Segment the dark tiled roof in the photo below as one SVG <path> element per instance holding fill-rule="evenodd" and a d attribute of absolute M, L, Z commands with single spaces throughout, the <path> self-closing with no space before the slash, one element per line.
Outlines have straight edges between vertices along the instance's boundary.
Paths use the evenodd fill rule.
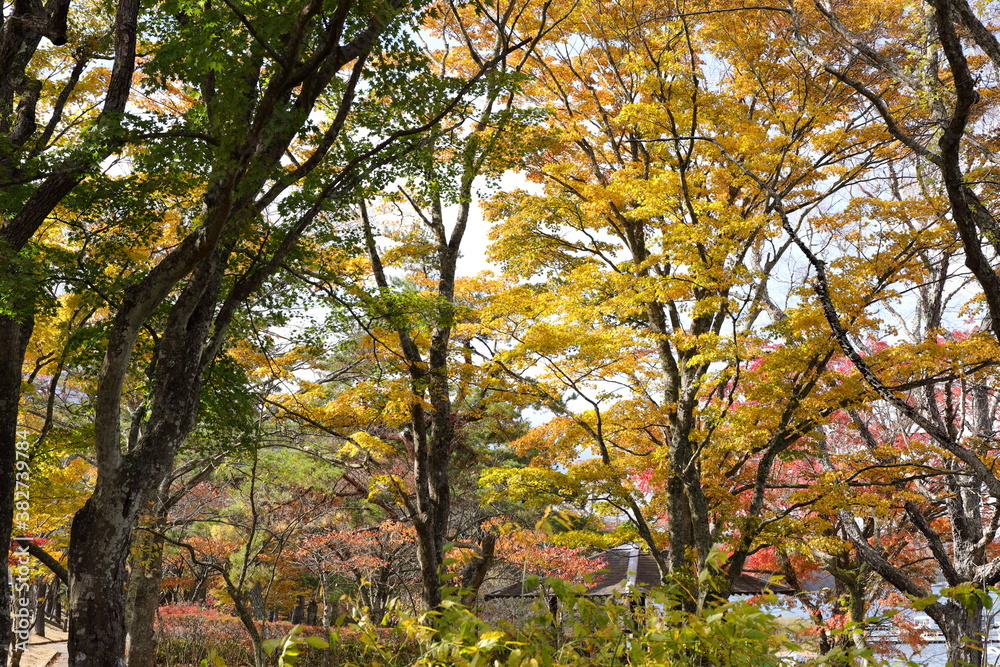
<path fill-rule="evenodd" d="M 732 588 L 732 594 L 750 595 L 771 594 L 794 594 L 795 590 L 782 584 L 762 578 L 750 575 L 742 572 Z"/>
<path fill-rule="evenodd" d="M 607 550 L 594 558 L 602 558 L 607 565 L 595 574 L 584 595 L 591 596 L 606 596 L 624 594 L 632 586 L 644 592 L 660 583 L 659 570 L 652 554 L 631 545 L 626 545 Z M 733 594 L 752 595 L 767 593 L 793 593 L 794 591 L 786 586 L 757 577 L 742 573 L 733 588 Z M 533 594 L 536 586 L 529 586 L 524 582 L 518 582 L 488 593 L 484 599 L 520 597 Z M 662 555 L 668 556 L 665 550 Z"/>

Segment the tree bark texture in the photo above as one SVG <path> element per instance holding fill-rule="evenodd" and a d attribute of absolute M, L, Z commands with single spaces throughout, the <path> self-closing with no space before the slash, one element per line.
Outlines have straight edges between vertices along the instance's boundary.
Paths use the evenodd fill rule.
<path fill-rule="evenodd" d="M 127 613 L 127 627 L 129 642 L 128 667 L 155 667 L 156 647 L 155 620 L 160 600 L 164 542 L 162 537 L 149 531 L 141 530 L 132 551 L 131 570 L 129 575 Z"/>
<path fill-rule="evenodd" d="M 9 579 L 8 553 L 12 535 L 14 514 L 14 497 L 16 482 L 15 471 L 19 398 L 22 378 L 21 372 L 25 351 L 33 329 L 33 319 L 29 318 L 19 321 L 9 316 L 0 316 L 0 459 L 3 463 L 0 467 L 0 542 L 4 550 L 4 557 L 0 559 L 0 666 L 7 663 L 12 628 L 10 612 L 12 597 Z"/>
<path fill-rule="evenodd" d="M 983 619 L 983 607 L 978 605 L 968 608 L 952 601 L 948 605 L 948 613 L 934 619 L 945 636 L 947 655 L 947 666 L 984 667 L 986 663 L 986 655 L 984 650 Z"/>
<path fill-rule="evenodd" d="M 68 645 L 72 667 L 125 667 L 125 608 L 126 562 L 132 530 L 143 501 L 141 489 L 127 473 L 100 480 L 94 494 L 72 521 L 69 560 L 70 579 L 69 598 L 69 634 Z"/>

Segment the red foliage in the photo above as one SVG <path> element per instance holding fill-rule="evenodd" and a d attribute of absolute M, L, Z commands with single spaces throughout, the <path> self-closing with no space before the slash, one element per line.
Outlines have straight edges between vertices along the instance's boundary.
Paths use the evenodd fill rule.
<path fill-rule="evenodd" d="M 528 574 L 543 576 L 553 576 L 570 581 L 583 582 L 586 575 L 591 574 L 603 568 L 607 564 L 601 559 L 584 556 L 585 548 L 557 546 L 548 543 L 548 538 L 543 531 L 522 529 L 503 534 L 497 542 L 496 552 L 498 557 L 522 569 Z"/>
<path fill-rule="evenodd" d="M 216 609 L 192 605 L 163 606 L 159 610 L 157 623 L 158 645 L 158 664 L 198 664 L 213 650 L 230 667 L 251 665 L 252 646 L 245 628 L 239 620 Z M 337 628 L 338 640 L 326 651 L 308 650 L 295 662 L 298 667 L 312 667 L 321 663 L 322 653 L 327 653 L 328 664 L 336 665 L 362 661 L 368 649 L 362 641 L 359 631 Z M 390 629 L 372 629 L 381 645 L 394 647 L 398 652 L 417 652 L 414 642 L 402 639 L 397 631 Z M 264 639 L 285 637 L 294 626 L 287 622 L 259 622 L 258 626 Z M 307 636 L 324 636 L 321 627 L 303 626 L 303 634 Z M 371 660 L 363 660 L 366 665 Z"/>

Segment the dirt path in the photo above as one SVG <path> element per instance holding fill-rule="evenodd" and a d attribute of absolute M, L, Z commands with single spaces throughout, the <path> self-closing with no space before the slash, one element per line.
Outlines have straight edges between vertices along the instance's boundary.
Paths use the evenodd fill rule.
<path fill-rule="evenodd" d="M 34 633 L 30 634 L 28 649 L 22 656 L 20 662 L 20 667 L 68 667 L 68 655 L 66 642 L 67 636 L 65 632 L 55 626 L 46 624 L 46 637 L 40 637 Z"/>

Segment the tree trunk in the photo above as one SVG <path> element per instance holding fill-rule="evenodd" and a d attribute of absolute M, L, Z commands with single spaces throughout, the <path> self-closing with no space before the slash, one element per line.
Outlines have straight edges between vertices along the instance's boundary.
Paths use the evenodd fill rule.
<path fill-rule="evenodd" d="M 0 459 L 3 463 L 0 467 L 0 543 L 4 548 L 4 557 L 0 559 L 0 665 L 7 665 L 12 628 L 11 611 L 12 598 L 9 577 L 8 557 L 13 528 L 17 421 L 24 354 L 33 329 L 33 318 L 20 322 L 10 317 L 0 315 Z"/>
<path fill-rule="evenodd" d="M 247 601 L 253 617 L 258 620 L 267 620 L 267 615 L 266 606 L 262 594 L 262 588 L 260 583 L 256 583 L 245 595 Z"/>
<path fill-rule="evenodd" d="M 446 526 L 443 530 L 431 522 L 414 520 L 414 525 L 417 538 L 417 555 L 421 578 L 422 597 L 426 608 L 430 610 L 437 609 L 442 601 L 440 590 L 440 568 L 442 563 L 443 543 L 442 539 Z"/>
<path fill-rule="evenodd" d="M 462 603 L 467 607 L 472 607 L 477 601 L 479 590 L 495 560 L 496 534 L 485 531 L 480 542 L 480 552 L 469 562 L 464 571 L 460 583 L 463 592 Z"/>
<path fill-rule="evenodd" d="M 70 590 L 69 649 L 71 667 L 125 667 L 126 560 L 130 550 L 132 531 L 147 498 L 163 483 L 172 468 L 175 451 L 194 427 L 204 367 L 201 351 L 211 322 L 224 263 L 224 251 L 217 250 L 195 270 L 175 303 L 160 339 L 150 418 L 138 446 L 126 455 L 121 452 L 119 398 L 135 333 L 128 330 L 133 304 L 120 307 L 101 372 L 95 418 L 98 476 L 95 491 L 72 521 L 69 557 Z"/>
<path fill-rule="evenodd" d="M 168 475 L 161 481 L 157 494 L 146 506 L 145 519 L 148 529 L 140 532 L 131 553 L 131 562 L 126 613 L 127 632 L 129 649 L 128 656 L 128 667 L 153 667 L 155 663 L 156 645 L 155 620 L 161 597 L 161 586 L 163 575 L 163 550 L 165 541 L 162 536 L 167 529 L 170 510 L 193 488 L 211 474 L 215 467 L 216 458 L 210 458 L 206 461 L 190 461 Z M 193 470 L 197 472 L 171 494 L 171 488 L 174 482 Z"/>
<path fill-rule="evenodd" d="M 40 637 L 45 637 L 45 617 L 47 590 L 48 588 L 45 582 L 40 577 L 36 580 L 35 589 L 35 614 L 34 633 Z"/>
<path fill-rule="evenodd" d="M 263 638 L 260 630 L 256 624 L 253 612 L 246 602 L 246 598 L 223 569 L 220 573 L 224 581 L 227 591 L 234 603 L 236 614 L 244 626 L 251 640 L 253 661 L 254 667 L 265 667 L 267 661 L 263 649 Z"/>
<path fill-rule="evenodd" d="M 850 615 L 852 624 L 851 639 L 854 648 L 861 650 L 868 648 L 864 630 L 867 617 L 867 603 L 866 599 L 863 566 L 857 564 L 853 580 L 845 582 L 849 593 Z M 866 660 L 863 664 L 868 664 Z"/>
<path fill-rule="evenodd" d="M 971 609 L 953 602 L 948 605 L 949 613 L 935 620 L 945 637 L 948 667 L 983 667 L 985 662 L 983 626 L 983 607 L 970 600 Z"/>
<path fill-rule="evenodd" d="M 441 602 L 440 580 L 450 515 L 450 462 L 454 431 L 448 385 L 446 355 L 449 336 L 436 330 L 429 356 L 430 366 L 428 395 L 434 408 L 429 432 L 417 437 L 414 474 L 417 485 L 417 506 L 420 519 L 414 521 L 418 539 L 418 560 L 420 565 L 424 599 L 427 609 L 437 609 Z"/>
<path fill-rule="evenodd" d="M 163 538 L 147 531 L 140 531 L 132 552 L 133 556 L 128 588 L 127 627 L 129 642 L 128 667 L 154 667 L 156 654 L 155 617 L 159 606 L 162 575 Z"/>
<path fill-rule="evenodd" d="M 126 562 L 133 528 L 142 504 L 142 493 L 136 484 L 120 479 L 123 475 L 116 475 L 111 479 L 100 479 L 93 495 L 75 516 L 72 523 L 69 556 L 70 585 L 69 596 L 69 632 L 68 645 L 71 667 L 125 667 Z"/>

